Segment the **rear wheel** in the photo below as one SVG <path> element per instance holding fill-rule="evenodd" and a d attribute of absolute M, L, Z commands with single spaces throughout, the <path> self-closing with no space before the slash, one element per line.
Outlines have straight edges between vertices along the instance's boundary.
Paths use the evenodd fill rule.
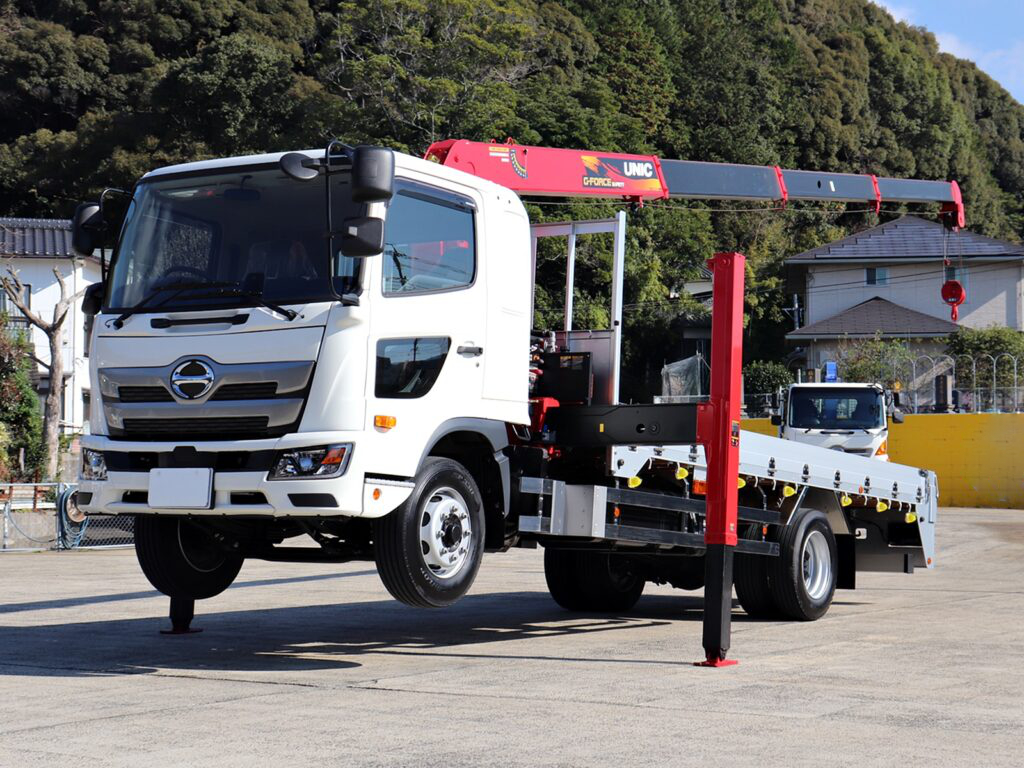
<path fill-rule="evenodd" d="M 193 600 L 210 598 L 222 592 L 233 583 L 243 563 L 242 556 L 225 550 L 206 527 L 188 518 L 147 515 L 138 515 L 135 520 L 134 535 L 137 558 L 144 573 L 155 589 L 172 598 Z"/>
<path fill-rule="evenodd" d="M 633 572 L 627 559 L 601 552 L 574 551 L 545 549 L 545 574 L 550 593 L 557 603 L 569 611 L 625 612 L 634 607 L 642 594 L 645 584 L 645 579 Z"/>
<path fill-rule="evenodd" d="M 544 566 L 546 582 L 551 596 L 560 607 L 572 611 L 582 611 L 587 609 L 588 598 L 581 585 L 579 551 L 544 548 Z"/>
<path fill-rule="evenodd" d="M 744 610 L 749 616 L 757 618 L 778 618 L 780 614 L 769 585 L 769 561 L 775 559 L 768 556 L 747 554 L 736 554 L 734 583 L 739 601 Z M 750 540 L 761 538 L 761 525 L 748 525 L 743 528 L 742 538 Z"/>
<path fill-rule="evenodd" d="M 402 506 L 376 521 L 374 527 L 374 546 L 378 573 L 387 590 L 402 603 L 417 607 L 440 607 L 448 605 L 462 597 L 473 583 L 482 558 L 484 541 L 484 516 L 482 499 L 474 479 L 462 465 L 450 459 L 429 458 L 417 476 L 414 491 Z"/>
<path fill-rule="evenodd" d="M 837 548 L 834 536 L 826 516 L 818 510 L 804 509 L 796 512 L 782 532 L 779 543 L 780 553 L 769 566 L 769 582 L 775 605 L 789 618 L 806 621 L 815 620 L 824 615 L 830 607 L 836 586 L 837 564 Z"/>

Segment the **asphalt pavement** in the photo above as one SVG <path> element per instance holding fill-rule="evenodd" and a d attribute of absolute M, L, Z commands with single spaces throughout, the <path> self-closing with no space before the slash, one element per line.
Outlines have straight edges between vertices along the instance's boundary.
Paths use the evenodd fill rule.
<path fill-rule="evenodd" d="M 197 604 L 197 635 L 163 636 L 168 604 L 143 578 L 131 549 L 0 555 L 0 766 L 359 766 L 828 765 L 1021 766 L 1024 756 L 1024 511 L 944 509 L 939 518 L 937 568 L 912 574 L 861 574 L 856 591 L 840 591 L 827 617 L 809 624 L 751 621 L 735 606 L 732 653 L 740 665 L 722 669 L 695 668 L 690 662 L 701 657 L 701 594 L 650 586 L 634 611 L 622 616 L 568 614 L 547 596 L 540 549 L 488 555 L 470 595 L 452 608 L 430 611 L 407 608 L 389 599 L 371 564 L 324 565 L 247 562 L 234 586 L 221 596 Z"/>

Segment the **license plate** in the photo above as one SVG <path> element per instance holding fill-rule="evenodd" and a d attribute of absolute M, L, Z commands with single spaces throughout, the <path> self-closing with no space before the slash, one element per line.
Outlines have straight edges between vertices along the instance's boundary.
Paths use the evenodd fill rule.
<path fill-rule="evenodd" d="M 207 509 L 211 507 L 213 479 L 213 470 L 208 468 L 159 468 L 150 470 L 149 479 L 148 504 L 151 508 L 166 509 Z"/>

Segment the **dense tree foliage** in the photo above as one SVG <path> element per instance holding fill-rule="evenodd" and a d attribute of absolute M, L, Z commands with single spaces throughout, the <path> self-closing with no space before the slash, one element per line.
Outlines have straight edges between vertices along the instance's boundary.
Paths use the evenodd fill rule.
<path fill-rule="evenodd" d="M 34 363 L 28 352 L 28 342 L 25 334 L 16 334 L 8 327 L 6 315 L 0 315 L 0 480 L 15 481 L 35 481 L 46 457 L 42 437 L 42 419 L 30 374 Z"/>
<path fill-rule="evenodd" d="M 0 214 L 68 215 L 76 202 L 105 186 L 126 186 L 151 166 L 205 157 L 320 145 L 331 134 L 421 153 L 432 140 L 453 136 L 624 151 L 650 151 L 673 157 L 961 180 L 973 229 L 995 236 L 1019 238 L 1024 227 L 1024 107 L 971 63 L 940 53 L 930 32 L 900 23 L 866 0 L 603 0 L 0 0 Z M 663 360 L 678 357 L 677 328 L 704 310 L 677 290 L 716 248 L 744 250 L 748 256 L 748 347 L 762 359 L 780 355 L 785 324 L 782 261 L 787 255 L 878 222 L 860 206 L 792 206 L 786 211 L 725 212 L 701 205 L 650 206 L 631 217 L 627 308 L 627 389 L 639 395 L 655 382 Z M 581 245 L 577 310 L 580 323 L 607 320 L 608 242 L 596 236 Z M 554 243 L 541 253 L 540 320 L 559 313 L 561 267 Z M 534 206 L 538 218 L 607 215 L 614 205 Z"/>

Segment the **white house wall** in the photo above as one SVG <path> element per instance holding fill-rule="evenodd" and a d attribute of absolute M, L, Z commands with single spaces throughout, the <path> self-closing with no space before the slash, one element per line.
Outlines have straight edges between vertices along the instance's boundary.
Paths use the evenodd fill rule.
<path fill-rule="evenodd" d="M 60 296 L 60 289 L 52 270 L 57 267 L 65 280 L 68 293 L 73 295 L 101 278 L 99 264 L 91 260 L 59 258 L 51 259 L 35 258 L 5 258 L 0 264 L 5 275 L 7 266 L 14 266 L 23 284 L 31 286 L 31 310 L 47 321 L 52 320 L 54 307 Z M 64 419 L 67 431 L 79 432 L 88 418 L 83 408 L 83 391 L 89 389 L 84 326 L 84 316 L 80 310 L 81 298 L 73 303 L 63 327 L 63 337 L 66 390 Z M 30 329 L 36 357 L 49 362 L 49 347 L 45 334 L 33 325 Z M 37 365 L 41 378 L 49 375 L 44 367 Z M 17 313 L 12 307 L 11 315 Z"/>
<path fill-rule="evenodd" d="M 903 307 L 948 320 L 951 310 L 941 301 L 940 290 L 945 278 L 942 266 L 931 263 L 889 265 L 889 283 L 884 285 L 866 285 L 866 265 L 815 265 L 808 268 L 807 278 L 805 326 L 826 319 L 876 296 Z M 960 307 L 959 322 L 968 327 L 983 328 L 995 325 L 1024 330 L 1021 294 L 1022 264 L 1016 261 L 1005 263 L 972 263 L 967 266 L 967 301 Z"/>

